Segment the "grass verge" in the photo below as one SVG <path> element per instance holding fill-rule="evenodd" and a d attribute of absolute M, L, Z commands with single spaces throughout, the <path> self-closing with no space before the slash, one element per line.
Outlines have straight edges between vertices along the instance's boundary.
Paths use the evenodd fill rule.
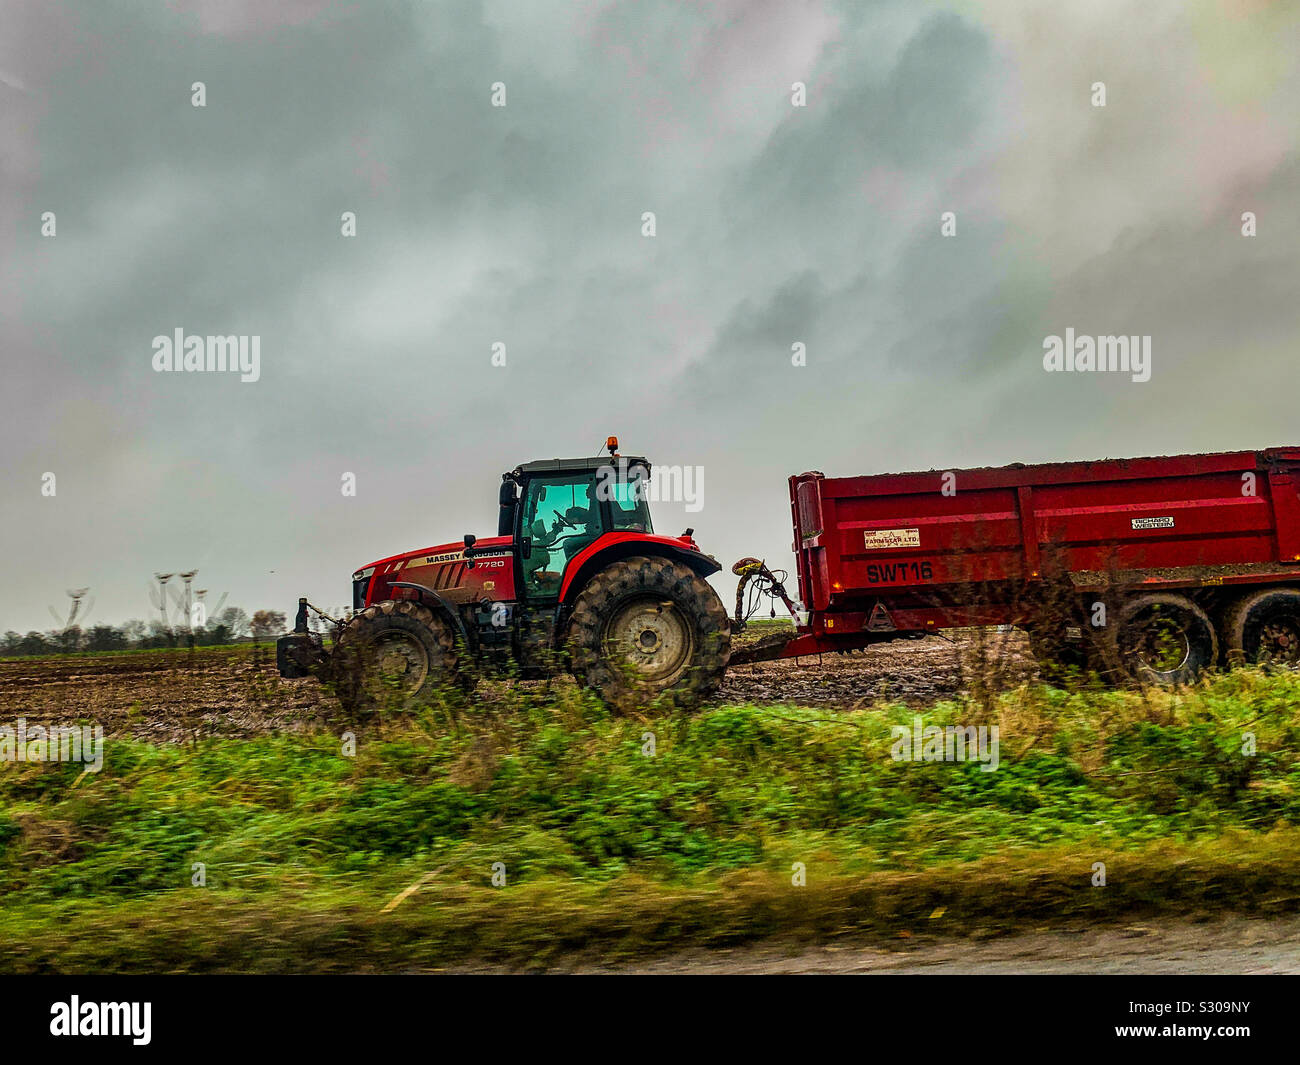
<path fill-rule="evenodd" d="M 973 932 L 1166 912 L 1286 912 L 1300 905 L 1300 676 L 1237 671 L 1183 693 L 1078 692 L 1024 686 L 989 703 L 946 702 L 921 713 L 894 705 L 837 714 L 794 707 L 724 706 L 697 713 L 617 717 L 575 691 L 521 693 L 491 704 L 443 702 L 414 717 L 373 721 L 349 740 L 325 734 L 206 740 L 189 746 L 111 740 L 98 775 L 69 764 L 3 763 L 0 775 L 0 971 L 357 971 L 448 966 L 473 958 L 537 965 L 577 950 L 622 956 L 689 945 L 718 945 L 773 934 L 818 938 L 848 932 Z M 925 725 L 997 725 L 1002 746 L 996 772 L 977 762 L 897 761 L 891 728 L 914 726 L 919 715 Z"/>
<path fill-rule="evenodd" d="M 1171 913 L 1204 916 L 1224 911 L 1274 916 L 1300 909 L 1300 832 L 1289 830 L 1258 837 L 1235 836 L 1188 845 L 1158 844 L 1127 852 L 1053 848 L 906 873 L 889 871 L 854 877 L 813 864 L 806 887 L 792 888 L 789 878 L 755 870 L 734 871 L 711 883 L 663 884 L 630 874 L 601 884 L 544 879 L 501 889 L 465 884 L 427 886 L 386 912 L 376 892 L 280 893 L 274 900 L 240 893 L 173 892 L 165 898 L 85 905 L 56 904 L 0 914 L 0 967 L 14 973 L 281 972 L 393 972 L 454 967 L 472 961 L 503 962 L 525 968 L 567 963 L 575 956 L 614 962 L 681 947 L 724 947 L 775 934 L 793 940 L 821 940 L 849 933 L 983 935 L 1039 926 L 1115 921 Z M 1092 886 L 1094 861 L 1107 861 L 1107 885 Z"/>

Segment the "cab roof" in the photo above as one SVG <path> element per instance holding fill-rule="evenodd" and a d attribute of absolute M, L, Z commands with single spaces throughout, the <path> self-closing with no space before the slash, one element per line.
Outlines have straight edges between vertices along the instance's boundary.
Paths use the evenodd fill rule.
<path fill-rule="evenodd" d="M 651 463 L 644 457 L 617 455 L 612 458 L 608 456 L 599 456 L 580 458 L 538 460 L 522 464 L 511 471 L 514 476 L 530 476 L 551 473 L 563 473 L 597 469 L 623 462 L 628 466 L 641 465 L 649 472 Z"/>

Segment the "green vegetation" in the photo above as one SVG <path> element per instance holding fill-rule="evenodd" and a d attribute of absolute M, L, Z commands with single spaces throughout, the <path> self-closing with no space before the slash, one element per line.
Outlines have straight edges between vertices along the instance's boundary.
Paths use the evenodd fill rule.
<path fill-rule="evenodd" d="M 1170 908 L 1294 909 L 1300 891 L 1300 721 L 1300 676 L 1237 671 L 1186 693 L 1082 692 L 1026 687 L 997 697 L 989 709 L 949 701 L 922 713 L 925 724 L 999 725 L 1001 766 L 892 761 L 890 724 L 911 725 L 914 711 L 900 706 L 837 713 L 789 707 L 726 706 L 691 715 L 618 717 L 571 690 L 470 705 L 447 702 L 413 717 L 380 720 L 358 735 L 355 757 L 342 757 L 339 737 L 320 734 L 162 746 L 120 739 L 107 743 L 103 772 L 83 775 L 80 765 L 7 764 L 0 769 L 0 969 L 355 969 L 450 964 L 474 955 L 536 960 L 558 950 L 599 943 L 615 951 L 728 940 L 778 931 L 823 935 L 855 928 L 923 927 L 938 907 L 951 931 L 1071 917 L 1095 918 Z M 1091 887 L 1094 862 L 1107 863 L 1107 887 Z M 790 885 L 795 862 L 807 866 L 807 887 Z M 207 887 L 190 886 L 195 862 L 206 866 Z M 506 887 L 491 886 L 493 863 L 505 863 Z M 1254 734 L 1255 754 L 1243 754 L 1244 733 Z"/>

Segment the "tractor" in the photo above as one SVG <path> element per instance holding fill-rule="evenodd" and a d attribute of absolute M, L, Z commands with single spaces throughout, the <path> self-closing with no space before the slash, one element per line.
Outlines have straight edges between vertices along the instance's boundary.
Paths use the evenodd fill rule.
<path fill-rule="evenodd" d="M 419 701 L 448 686 L 470 687 L 485 673 L 538 680 L 566 670 L 617 708 L 624 708 L 662 697 L 683 708 L 695 705 L 719 687 L 730 657 L 731 623 L 722 601 L 705 579 L 720 569 L 718 561 L 700 550 L 690 529 L 675 537 L 654 534 L 646 494 L 650 465 L 645 458 L 619 455 L 617 438 L 609 437 L 606 456 L 526 462 L 501 476 L 497 536 L 480 539 L 471 533 L 454 542 L 400 554 L 363 566 L 352 575 L 352 616 L 336 620 L 301 598 L 293 632 L 278 639 L 277 664 L 282 677 L 315 675 L 331 682 L 347 710 L 370 710 L 386 700 Z M 308 627 L 309 609 L 335 625 L 332 649 Z"/>

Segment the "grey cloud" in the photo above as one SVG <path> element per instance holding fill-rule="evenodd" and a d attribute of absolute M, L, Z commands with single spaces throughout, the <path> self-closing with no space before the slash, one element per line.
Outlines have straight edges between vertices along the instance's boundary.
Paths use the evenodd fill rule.
<path fill-rule="evenodd" d="M 786 475 L 810 467 L 845 472 L 1282 443 L 1295 423 L 1279 381 L 1295 362 L 1297 131 L 1296 20 L 1263 12 L 1222 35 L 1180 5 L 848 3 L 353 4 L 194 2 L 155 7 L 0 2 L 0 345 L 7 373 L 0 441 L 6 455 L 4 551 L 24 562 L 7 587 L 5 627 L 42 626 L 64 586 L 93 585 L 102 618 L 145 614 L 148 573 L 199 564 L 205 581 L 248 608 L 286 606 L 300 593 L 335 602 L 356 564 L 491 526 L 496 473 L 528 458 L 595 450 L 609 432 L 661 462 L 708 467 L 705 511 L 662 508 L 661 527 L 690 524 L 720 559 L 788 550 Z M 1146 386 L 1044 375 L 1040 339 L 1066 326 L 1156 335 L 1156 377 Z M 257 385 L 149 370 L 151 337 L 181 325 L 192 333 L 261 335 L 264 373 Z M 1105 111 L 1087 105 L 1088 84 L 1103 77 L 1113 89 Z M 1237 218 L 1258 209 L 1261 235 L 1242 239 Z M 43 470 L 59 472 L 58 499 L 38 495 Z M 42 210 L 58 212 L 58 238 L 39 236 Z M 809 107 L 789 107 L 793 80 L 808 82 Z M 489 85 L 506 82 L 510 106 L 491 108 Z M 939 236 L 939 214 L 957 212 L 958 236 Z M 489 366 L 490 344 L 508 344 L 508 368 Z M 339 215 L 357 212 L 358 237 L 340 237 Z M 808 367 L 789 366 L 793 341 L 808 343 Z M 641 212 L 657 213 L 658 237 L 640 237 Z M 207 109 L 189 106 L 194 80 L 207 83 Z M 358 475 L 356 500 L 338 493 L 343 471 Z"/>

